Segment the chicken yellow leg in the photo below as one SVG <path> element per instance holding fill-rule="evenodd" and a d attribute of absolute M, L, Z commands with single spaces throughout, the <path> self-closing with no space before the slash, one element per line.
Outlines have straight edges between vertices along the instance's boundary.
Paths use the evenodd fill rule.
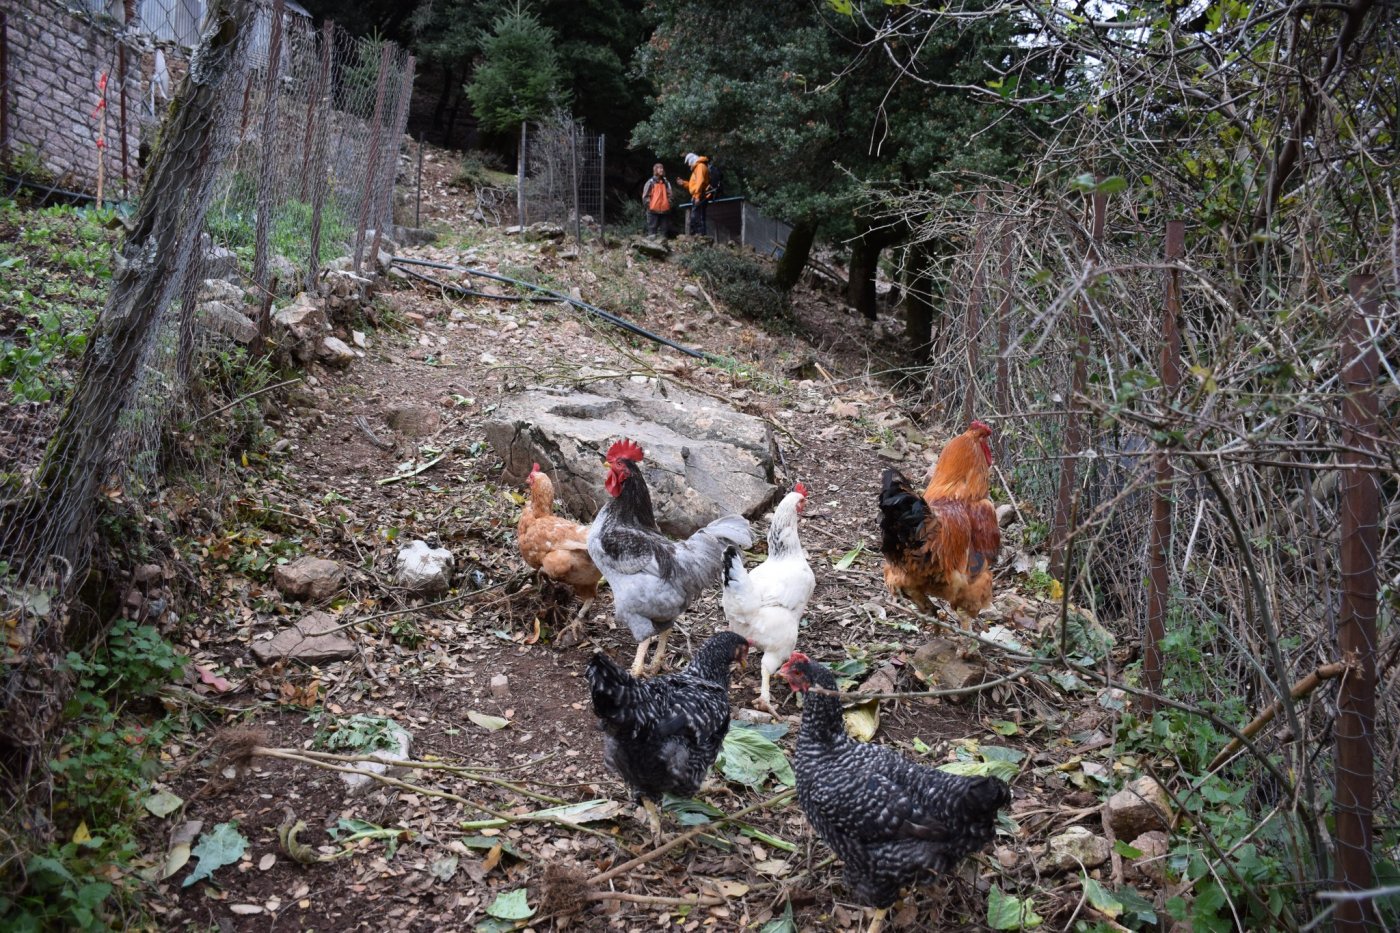
<path fill-rule="evenodd" d="M 644 663 L 647 650 L 650 646 L 653 638 L 649 637 L 640 641 L 630 672 L 633 677 L 638 677 L 642 676 L 644 668 Z"/>
<path fill-rule="evenodd" d="M 866 933 L 878 933 L 883 928 L 884 920 L 889 908 L 877 908 L 874 912 L 874 916 L 870 926 Z"/>
<path fill-rule="evenodd" d="M 660 672 L 664 664 L 665 658 L 666 645 L 670 630 L 669 628 L 664 630 L 656 637 L 655 635 L 656 647 L 652 662 L 647 668 L 647 675 L 653 676 Z"/>

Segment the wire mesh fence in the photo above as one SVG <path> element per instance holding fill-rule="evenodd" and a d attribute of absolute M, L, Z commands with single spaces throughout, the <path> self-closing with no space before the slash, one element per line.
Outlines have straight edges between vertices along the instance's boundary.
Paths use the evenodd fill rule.
<path fill-rule="evenodd" d="M 96 145 L 120 130 L 97 121 L 90 143 L 101 168 L 61 177 L 42 131 L 71 117 L 70 113 L 44 114 L 33 99 L 22 112 L 7 108 L 8 143 L 30 138 L 25 176 L 10 159 L 11 192 L 42 196 L 63 184 L 90 198 L 122 190 L 114 184 L 103 191 L 103 169 L 128 182 L 127 230 L 105 305 L 88 335 L 71 393 L 43 402 L 21 401 L 0 385 L 0 431 L 8 440 L 0 481 L 0 616 L 8 636 L 0 679 L 0 737 L 24 748 L 38 743 L 54 721 L 63 693 L 53 679 L 54 662 L 72 645 L 63 603 L 84 581 L 102 503 L 138 502 L 152 487 L 160 432 L 177 410 L 197 425 L 186 389 L 204 360 L 217 351 L 249 369 L 258 365 L 254 355 L 230 346 L 211 316 L 210 293 L 223 279 L 253 303 L 227 311 L 264 336 L 274 287 L 284 294 L 316 285 L 317 270 L 336 258 L 357 271 L 366 256 L 374 257 L 391 217 L 393 189 L 413 72 L 413 57 L 390 43 L 356 39 L 328 23 L 319 29 L 281 0 L 217 0 L 209 6 L 198 47 L 186 56 L 177 46 L 156 48 L 147 32 L 158 4 L 142 3 L 136 30 L 124 30 L 110 9 L 76 15 L 45 0 L 26 0 L 35 16 L 26 18 L 26 42 L 7 45 L 7 74 L 20 75 L 30 88 L 74 70 L 101 75 L 121 48 L 153 69 L 158 50 L 171 76 L 182 75 L 176 100 L 140 161 L 146 179 L 138 197 L 130 184 L 136 173 L 111 156 L 115 145 Z M 57 57 L 32 44 L 39 12 L 78 35 Z M 6 15 L 4 39 L 16 37 L 16 17 Z"/>
<path fill-rule="evenodd" d="M 1347 279 L 1355 265 L 1341 250 L 1324 260 L 1325 232 L 1314 228 L 1310 274 L 1244 302 L 1225 285 L 1227 262 L 1214 239 L 1188 227 L 1167 250 L 1168 225 L 1129 197 L 1067 199 L 1029 190 L 989 189 L 904 219 L 916 230 L 923 296 L 937 309 L 929 365 L 915 376 L 920 409 L 947 423 L 977 417 L 995 424 L 999 477 L 1025 518 L 1025 543 L 1052 549 L 1047 570 L 1093 617 L 1131 619 L 1142 634 L 1121 656 L 1145 658 L 1141 679 L 1133 682 L 1242 727 L 1260 709 L 1274 708 L 1285 730 L 1255 735 L 1244 755 L 1217 759 L 1234 784 L 1261 788 L 1248 802 L 1266 822 L 1283 812 L 1299 817 L 1293 828 L 1268 823 L 1261 843 L 1290 853 L 1300 884 L 1328 878 L 1329 865 L 1378 857 L 1368 844 L 1340 847 L 1311 833 L 1329 805 L 1340 825 L 1351 819 L 1354 838 L 1400 819 L 1400 693 L 1394 588 L 1400 577 L 1400 488 L 1395 485 L 1397 379 L 1388 353 L 1400 337 L 1393 287 L 1398 269 L 1383 239 L 1362 263 L 1376 274 Z M 1320 670 L 1342 686 L 1294 701 L 1289 694 Z M 1291 791 L 1275 777 L 1286 771 L 1298 785 Z"/>
<path fill-rule="evenodd" d="M 523 225 L 541 222 L 560 223 L 580 242 L 584 228 L 601 231 L 604 225 L 604 174 L 606 155 L 605 135 L 590 132 L 566 113 L 558 113 L 548 120 L 522 124 L 517 197 L 518 222 Z"/>

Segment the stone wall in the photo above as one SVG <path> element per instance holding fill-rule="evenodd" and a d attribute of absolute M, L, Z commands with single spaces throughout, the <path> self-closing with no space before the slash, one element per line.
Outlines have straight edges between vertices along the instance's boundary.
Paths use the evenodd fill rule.
<path fill-rule="evenodd" d="M 35 157 L 58 179 L 59 186 L 93 193 L 97 189 L 99 156 L 104 166 L 104 194 L 113 198 L 126 197 L 140 181 L 138 161 L 142 123 L 148 122 L 149 94 L 152 55 L 128 44 L 123 57 L 114 24 L 102 18 L 83 19 L 49 0 L 6 0 L 4 16 L 5 74 L 0 79 L 6 104 L 4 138 L 11 161 L 26 169 Z M 99 82 L 107 75 L 105 124 L 99 148 Z"/>

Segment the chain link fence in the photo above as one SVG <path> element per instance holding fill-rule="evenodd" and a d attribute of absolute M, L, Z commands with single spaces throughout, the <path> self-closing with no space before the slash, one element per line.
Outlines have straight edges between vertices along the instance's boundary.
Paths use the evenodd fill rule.
<path fill-rule="evenodd" d="M 606 136 L 588 131 L 567 113 L 558 113 L 550 119 L 536 123 L 523 123 L 521 129 L 517 198 L 517 221 L 522 225 L 544 222 L 561 224 L 581 244 L 584 228 L 601 233 L 604 225 L 604 178 L 606 147 Z"/>
<path fill-rule="evenodd" d="M 229 311 L 264 337 L 275 285 L 284 293 L 315 286 L 318 270 L 337 256 L 357 272 L 366 254 L 374 257 L 391 217 L 392 195 L 413 72 L 413 57 L 390 43 L 355 39 L 328 23 L 320 29 L 280 0 L 213 0 L 197 48 L 187 54 L 175 41 L 155 46 L 155 35 L 187 36 L 178 17 L 171 29 L 152 28 L 155 2 L 121 6 L 78 14 L 46 0 L 23 0 L 23 13 L 5 12 L 6 101 L 26 101 L 24 109 L 5 108 L 10 193 L 41 199 L 61 190 L 82 201 L 126 193 L 127 230 L 105 305 L 88 335 L 71 394 L 45 402 L 20 402 L 0 386 L 0 431 L 10 455 L 0 471 L 0 615 L 7 637 L 0 677 L 0 739 L 24 748 L 38 744 L 56 719 L 64 692 L 53 676 L 56 661 L 75 643 L 66 601 L 85 581 L 102 503 L 138 503 L 153 489 L 160 432 L 178 409 L 192 435 L 201 420 L 187 391 L 211 350 L 251 371 L 257 356 L 229 346 L 209 316 L 209 298 L 232 285 L 252 303 Z M 95 115 L 89 144 L 97 168 L 84 175 L 52 150 L 74 124 L 68 103 L 52 92 L 57 113 L 45 113 L 30 89 L 68 73 L 109 74 L 125 48 L 127 83 L 106 90 L 125 97 L 155 92 L 162 84 L 153 68 L 163 59 L 174 97 L 157 134 Z M 116 156 L 115 133 L 142 138 L 144 184 L 137 197 L 135 167 Z M 45 33 L 71 32 L 58 54 L 35 41 Z M 16 168 L 14 154 L 23 138 L 27 162 Z"/>

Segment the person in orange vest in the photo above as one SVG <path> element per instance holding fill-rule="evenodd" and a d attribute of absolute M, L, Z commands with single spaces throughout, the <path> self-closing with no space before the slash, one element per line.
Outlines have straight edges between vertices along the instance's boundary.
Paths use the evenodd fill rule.
<path fill-rule="evenodd" d="M 669 233 L 669 215 L 672 205 L 672 187 L 664 172 L 664 166 L 658 162 L 653 167 L 653 174 L 644 185 L 642 200 L 646 208 L 646 236 L 665 236 Z"/>
<path fill-rule="evenodd" d="M 691 196 L 692 205 L 687 226 L 687 234 L 706 235 L 706 218 L 708 203 L 713 197 L 713 192 L 710 187 L 710 158 L 692 153 L 685 154 L 686 165 L 691 171 L 690 177 L 684 183 Z"/>

